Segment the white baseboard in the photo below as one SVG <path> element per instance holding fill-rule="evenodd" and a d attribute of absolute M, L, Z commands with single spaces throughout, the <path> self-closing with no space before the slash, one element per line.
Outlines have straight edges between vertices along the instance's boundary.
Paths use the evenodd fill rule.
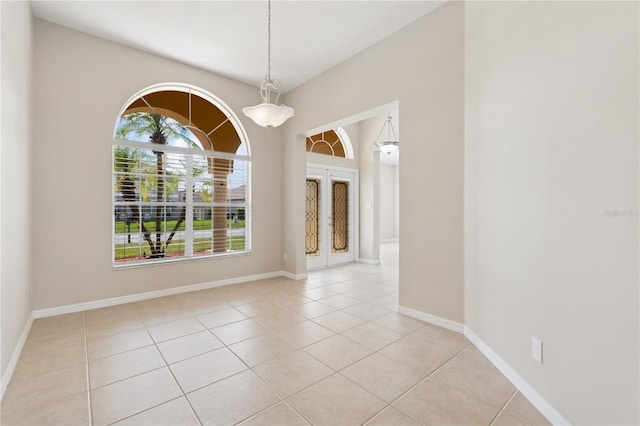
<path fill-rule="evenodd" d="M 464 334 L 487 358 L 522 394 L 543 415 L 554 425 L 568 425 L 571 423 L 565 418 L 550 404 L 529 384 L 512 368 L 468 327 L 464 327 Z"/>
<path fill-rule="evenodd" d="M 398 313 L 444 328 L 460 333 L 464 333 L 465 328 L 463 324 L 444 318 L 406 307 L 402 306 L 398 306 Z"/>
<path fill-rule="evenodd" d="M 370 264 L 375 265 L 380 264 L 380 259 L 372 259 L 358 258 L 356 261 L 360 263 Z"/>
<path fill-rule="evenodd" d="M 285 277 L 294 280 L 303 280 L 309 277 L 307 273 L 299 274 L 295 274 L 285 271 L 281 271 L 280 274 Z"/>
<path fill-rule="evenodd" d="M 34 318 L 32 313 L 28 319 L 25 325 L 21 334 L 18 342 L 13 352 L 6 369 L 4 374 L 0 380 L 1 386 L 0 396 L 0 400 L 2 400 L 4 396 L 6 390 L 10 382 L 20 356 L 27 338 L 29 334 Z"/>
<path fill-rule="evenodd" d="M 202 290 L 228 285 L 241 283 L 263 279 L 286 276 L 284 271 L 273 272 L 253 275 L 222 280 L 196 284 L 170 288 L 166 289 L 111 298 L 56 307 L 34 310 L 32 316 L 35 319 L 42 318 L 100 308 L 129 303 L 155 298 Z"/>
<path fill-rule="evenodd" d="M 378 241 L 381 243 L 379 244 L 392 243 L 399 243 L 399 239 L 397 238 L 392 238 L 390 239 L 385 239 Z"/>

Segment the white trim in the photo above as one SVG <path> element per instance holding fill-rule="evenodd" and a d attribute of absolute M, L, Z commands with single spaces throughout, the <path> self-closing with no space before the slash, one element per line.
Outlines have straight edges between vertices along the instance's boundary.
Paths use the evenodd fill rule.
<path fill-rule="evenodd" d="M 399 243 L 399 239 L 397 238 L 392 238 L 390 239 L 386 239 L 380 240 L 380 244 L 391 243 Z"/>
<path fill-rule="evenodd" d="M 307 273 L 297 274 L 291 273 L 287 271 L 281 271 L 281 275 L 287 278 L 294 280 L 303 280 L 309 277 Z"/>
<path fill-rule="evenodd" d="M 380 259 L 373 259 L 360 258 L 356 259 L 357 262 L 362 263 L 374 265 L 381 264 Z"/>
<path fill-rule="evenodd" d="M 17 365 L 18 361 L 31 328 L 33 321 L 34 317 L 32 313 L 29 317 L 10 359 L 4 374 L 0 380 L 1 384 L 0 399 L 1 401 L 4 396 L 5 392 L 11 380 L 13 374 Z"/>
<path fill-rule="evenodd" d="M 567 419 L 550 404 L 528 383 L 510 366 L 469 328 L 464 326 L 464 334 L 483 354 L 522 394 L 536 409 L 554 425 L 569 425 L 570 423 Z"/>
<path fill-rule="evenodd" d="M 228 285 L 283 276 L 285 274 L 281 271 L 266 273 L 215 281 L 183 286 L 148 292 L 92 301 L 49 308 L 34 310 L 32 316 L 35 319 L 77 312 L 123 304 L 161 297 L 202 290 Z"/>
<path fill-rule="evenodd" d="M 434 315 L 402 306 L 398 306 L 398 313 L 441 327 L 460 333 L 464 333 L 465 327 L 463 324 L 444 318 Z"/>

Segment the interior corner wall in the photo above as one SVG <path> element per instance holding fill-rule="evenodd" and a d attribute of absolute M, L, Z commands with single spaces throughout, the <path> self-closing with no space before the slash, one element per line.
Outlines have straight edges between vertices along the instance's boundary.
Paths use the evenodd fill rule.
<path fill-rule="evenodd" d="M 35 111 L 34 168 L 34 309 L 41 309 L 196 284 L 281 271 L 282 229 L 281 212 L 282 149 L 280 128 L 267 131 L 240 114 L 242 107 L 254 104 L 260 96 L 257 88 L 186 65 L 40 20 L 35 20 L 35 91 L 37 98 Z M 130 97 L 146 87 L 165 82 L 187 83 L 208 91 L 222 100 L 235 112 L 247 133 L 252 154 L 251 179 L 252 254 L 248 255 L 204 259 L 117 269 L 112 268 L 112 138 L 116 121 L 121 109 Z"/>
<path fill-rule="evenodd" d="M 296 115 L 283 126 L 285 163 L 284 194 L 284 250 L 289 254 L 283 268 L 298 275 L 306 271 L 304 255 L 304 150 L 302 135 L 308 131 L 398 100 L 402 116 L 399 132 L 402 136 L 400 180 L 400 236 L 402 255 L 400 261 L 400 305 L 460 323 L 464 322 L 463 291 L 463 213 L 464 45 L 464 2 L 448 2 L 440 7 L 390 36 L 285 95 L 286 104 L 296 108 Z"/>
<path fill-rule="evenodd" d="M 31 206 L 32 92 L 33 48 L 33 26 L 29 2 L 0 2 L 1 51 L 1 103 L 0 204 L 0 251 L 1 349 L 0 356 L 3 387 L 7 384 L 7 367 L 29 320 L 32 310 L 30 293 L 31 279 Z"/>
<path fill-rule="evenodd" d="M 639 233 L 638 229 L 639 175 L 639 2 L 469 2 L 466 8 L 466 130 L 465 227 L 466 325 L 571 424 L 639 424 Z M 531 336 L 543 340 L 543 365 L 531 357 Z"/>

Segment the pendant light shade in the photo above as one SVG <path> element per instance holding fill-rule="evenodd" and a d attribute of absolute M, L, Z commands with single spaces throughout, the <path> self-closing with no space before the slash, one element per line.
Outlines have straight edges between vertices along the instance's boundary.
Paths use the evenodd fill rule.
<path fill-rule="evenodd" d="M 272 103 L 264 102 L 257 105 L 243 108 L 243 113 L 257 124 L 263 127 L 270 128 L 277 127 L 284 123 L 289 118 L 293 116 L 294 112 L 293 108 L 282 105 L 279 106 Z"/>
<path fill-rule="evenodd" d="M 262 103 L 257 105 L 243 108 L 243 113 L 254 121 L 258 125 L 269 129 L 279 126 L 295 114 L 293 108 L 283 105 L 277 105 L 280 95 L 280 83 L 276 80 L 271 78 L 271 1 L 268 0 L 268 67 L 267 74 L 261 84 L 260 89 Z M 274 102 L 271 102 L 272 96 L 276 96 Z"/>
<path fill-rule="evenodd" d="M 381 130 L 376 140 L 375 144 L 380 150 L 382 152 L 389 154 L 398 150 L 399 148 L 399 142 L 397 136 L 393 127 L 391 115 L 389 113 L 387 118 L 381 129 Z M 387 130 L 387 136 L 382 141 L 381 139 L 386 126 Z"/>

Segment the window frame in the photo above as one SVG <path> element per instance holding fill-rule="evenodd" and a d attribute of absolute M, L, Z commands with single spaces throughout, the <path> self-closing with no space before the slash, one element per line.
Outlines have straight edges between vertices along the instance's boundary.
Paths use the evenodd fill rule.
<path fill-rule="evenodd" d="M 195 86 L 182 83 L 160 83 L 141 90 L 128 99 L 117 116 L 112 139 L 111 156 L 111 261 L 113 269 L 140 267 L 178 262 L 186 262 L 219 258 L 249 255 L 252 253 L 252 226 L 251 189 L 252 185 L 251 162 L 251 150 L 247 134 L 239 119 L 230 107 L 220 99 L 208 92 Z M 122 200 L 117 202 L 113 186 L 116 179 L 115 150 L 118 146 L 134 148 L 145 150 L 158 150 L 190 156 L 200 156 L 230 160 L 236 160 L 244 162 L 245 174 L 243 183 L 245 187 L 245 200 L 243 204 L 245 220 L 245 250 L 240 250 L 194 255 L 173 256 L 141 259 L 128 261 L 116 261 L 116 238 L 121 234 L 116 234 L 116 206 L 128 204 Z M 139 99 L 151 94 L 166 91 L 178 91 L 198 96 L 208 102 L 214 107 L 221 111 L 233 127 L 240 140 L 242 154 L 202 149 L 195 149 L 172 145 L 156 146 L 150 142 L 142 142 L 115 138 L 116 130 L 120 119 L 129 106 Z M 188 198 L 191 202 L 169 202 L 165 200 L 160 204 L 177 206 L 181 207 L 186 204 L 187 218 L 194 213 L 199 202 L 194 206 L 193 193 Z M 233 203 L 228 193 L 227 201 L 224 206 L 210 204 L 207 208 L 224 207 L 228 209 L 237 207 L 237 203 Z M 190 232 L 193 236 L 198 230 L 193 228 L 193 218 L 185 221 L 185 232 Z M 193 186 L 193 168 L 189 168 L 190 174 L 189 180 Z M 164 229 L 165 239 L 170 231 Z M 191 228 L 187 231 L 187 223 L 191 223 Z M 138 229 L 138 233 L 142 239 L 142 232 Z M 140 221 L 144 217 L 140 213 Z M 143 207 L 139 200 L 138 206 Z M 233 189 L 230 185 L 228 191 Z"/>

